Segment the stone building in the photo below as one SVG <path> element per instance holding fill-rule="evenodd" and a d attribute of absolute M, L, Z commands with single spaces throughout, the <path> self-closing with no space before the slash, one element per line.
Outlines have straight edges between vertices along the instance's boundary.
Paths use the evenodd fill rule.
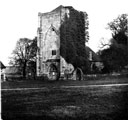
<path fill-rule="evenodd" d="M 49 79 L 53 80 L 59 78 L 59 77 L 63 77 L 66 75 L 72 74 L 72 78 L 73 77 L 74 67 L 72 64 L 68 64 L 65 60 L 60 54 L 60 33 L 59 29 L 64 20 L 65 15 L 68 17 L 70 17 L 70 5 L 69 7 L 59 6 L 59 7 L 52 11 L 47 13 L 39 13 L 38 16 L 38 27 L 37 36 L 38 38 L 37 43 L 39 50 L 38 48 L 37 57 L 37 76 L 42 76 L 46 75 Z M 81 73 L 81 70 L 80 71 Z"/>

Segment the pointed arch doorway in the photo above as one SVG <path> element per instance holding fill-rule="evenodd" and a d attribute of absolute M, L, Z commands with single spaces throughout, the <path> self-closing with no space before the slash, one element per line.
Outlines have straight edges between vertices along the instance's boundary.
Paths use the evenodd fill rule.
<path fill-rule="evenodd" d="M 55 64 L 51 64 L 49 65 L 48 74 L 48 79 L 52 81 L 58 80 L 59 78 L 59 71 L 56 65 Z"/>

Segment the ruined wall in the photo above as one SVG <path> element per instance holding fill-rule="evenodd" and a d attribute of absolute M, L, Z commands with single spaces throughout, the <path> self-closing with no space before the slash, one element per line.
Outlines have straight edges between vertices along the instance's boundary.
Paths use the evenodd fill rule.
<path fill-rule="evenodd" d="M 40 12 L 39 17 L 39 24 L 40 32 L 41 32 L 38 37 L 39 54 L 39 73 L 41 74 L 46 73 L 48 68 L 48 64 L 46 64 L 47 60 L 50 59 L 59 59 L 59 37 L 58 32 L 57 34 L 60 24 L 60 13 L 58 12 L 54 12 L 52 13 L 47 13 L 41 14 Z"/>
<path fill-rule="evenodd" d="M 65 14 L 69 15 L 68 14 L 68 10 L 65 8 L 61 7 L 56 10 L 51 11 L 53 12 L 43 13 L 39 13 L 39 17 L 38 34 L 38 45 L 39 49 L 37 55 L 37 75 L 46 74 L 47 74 L 50 64 L 52 63 L 56 64 L 56 65 L 60 71 L 65 71 L 61 68 L 64 66 L 68 66 L 64 60 L 65 59 L 61 59 L 60 54 L 60 33 L 59 29 L 64 19 Z M 60 66 L 60 62 L 61 60 L 62 64 Z"/>
<path fill-rule="evenodd" d="M 70 27 L 72 23 L 72 28 L 75 29 L 74 34 L 75 34 L 80 31 L 77 31 L 77 27 L 74 27 L 79 23 L 77 19 L 77 23 L 76 21 L 77 17 L 75 15 L 74 19 L 73 17 L 70 19 L 71 16 L 69 15 L 74 15 L 75 13 L 79 14 L 79 11 L 75 11 L 72 7 L 65 7 L 61 6 L 52 11 L 47 13 L 39 13 L 38 18 L 39 16 L 38 34 L 38 45 L 39 49 L 37 55 L 37 74 L 38 76 L 46 74 L 48 74 L 49 70 L 49 67 L 52 63 L 56 65 L 61 74 L 64 74 L 66 70 L 67 71 L 70 73 L 72 73 L 74 69 L 74 67 L 72 64 L 72 62 L 68 61 L 68 64 L 67 61 L 68 59 L 63 55 L 61 55 L 65 52 L 61 53 L 62 50 L 61 50 L 62 46 L 64 49 L 66 48 L 61 45 L 64 45 L 72 48 L 71 49 L 71 50 L 75 51 L 74 47 L 71 46 L 74 41 L 71 42 L 70 36 L 68 36 L 66 32 L 68 30 L 68 26 L 66 26 L 67 28 L 65 29 L 61 29 L 62 27 L 66 25 L 68 21 L 70 20 L 71 24 L 69 23 L 68 23 Z M 66 52 L 67 54 L 71 53 L 71 55 L 73 54 L 74 56 L 72 57 L 68 56 L 69 59 L 73 58 L 74 62 L 76 59 L 75 59 L 77 55 L 74 55 L 73 52 L 67 50 Z M 66 38 L 65 37 L 65 36 L 69 39 L 66 39 L 66 44 L 63 44 L 63 39 L 60 38 Z M 64 34 L 63 30 L 65 30 L 65 34 L 64 37 L 62 37 L 62 31 Z M 66 16 L 68 20 L 66 21 L 65 22 L 65 18 Z M 85 32 L 83 31 L 82 35 L 85 37 L 83 33 Z M 74 13 L 70 11 L 73 10 L 74 12 Z M 84 45 L 84 43 L 81 44 Z M 77 45 L 76 45 L 74 46 L 79 46 Z M 73 19 L 73 23 L 72 21 Z M 70 31 L 69 33 L 71 33 Z M 81 12 L 80 13 L 81 15 Z M 71 30 L 71 27 L 70 28 Z"/>

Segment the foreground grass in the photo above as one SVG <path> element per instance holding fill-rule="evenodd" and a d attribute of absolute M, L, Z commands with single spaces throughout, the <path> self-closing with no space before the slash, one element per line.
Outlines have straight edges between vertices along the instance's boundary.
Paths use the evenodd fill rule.
<path fill-rule="evenodd" d="M 66 89 L 58 87 L 54 88 L 49 86 L 47 89 L 29 90 L 19 91 L 13 90 L 15 91 L 2 91 L 2 118 L 5 120 L 5 119 L 26 120 L 30 119 L 37 120 L 45 120 L 49 119 L 56 120 L 79 120 L 77 119 L 84 120 L 127 120 L 128 118 L 128 90 L 127 86 L 109 87 L 98 87 L 92 88 L 94 87 L 86 88 L 66 88 Z"/>
<path fill-rule="evenodd" d="M 23 88 L 39 88 L 46 87 L 50 88 L 53 87 L 68 86 L 77 86 L 92 85 L 97 84 L 95 85 L 104 84 L 111 84 L 120 83 L 118 84 L 123 83 L 128 83 L 128 75 L 121 75 L 117 76 L 105 75 L 106 76 L 100 75 L 96 75 L 98 76 L 85 76 L 83 81 L 66 80 L 54 81 L 48 81 L 43 79 L 37 80 L 39 79 L 35 80 L 27 79 L 29 80 L 15 80 L 3 82 L 1 86 L 2 89 L 8 89 Z"/>

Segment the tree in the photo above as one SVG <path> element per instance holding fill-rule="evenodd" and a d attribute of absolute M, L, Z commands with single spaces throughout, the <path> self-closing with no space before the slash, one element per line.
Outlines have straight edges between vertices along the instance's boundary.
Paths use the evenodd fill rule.
<path fill-rule="evenodd" d="M 30 58 L 28 62 L 27 69 L 28 67 L 28 71 L 30 71 L 30 72 L 34 78 L 35 80 L 36 72 L 36 61 L 37 57 L 36 56 L 38 47 L 37 46 L 37 37 L 35 37 L 32 41 L 31 45 L 30 43 L 30 49 L 31 47 L 30 52 Z"/>
<path fill-rule="evenodd" d="M 128 36 L 125 34 L 128 34 L 128 14 L 121 14 L 123 15 L 119 15 L 116 19 L 115 18 L 112 22 L 108 23 L 108 27 L 112 32 L 112 36 L 114 40 L 117 40 L 115 41 L 119 44 L 128 45 Z"/>
<path fill-rule="evenodd" d="M 88 59 L 86 53 L 85 47 L 85 43 L 87 42 L 89 38 L 88 27 L 88 16 L 87 14 L 76 10 L 71 7 L 69 17 L 65 14 L 65 16 L 64 20 L 61 25 L 60 30 L 60 55 L 65 59 L 67 63 L 71 63 L 75 68 L 79 67 L 84 71 L 86 71 L 85 68 L 87 68 L 87 64 L 86 64 Z M 84 65 L 84 69 L 83 67 Z"/>
<path fill-rule="evenodd" d="M 19 66 L 20 70 L 21 69 L 23 76 L 24 77 L 26 77 L 26 71 L 28 68 L 32 70 L 34 69 L 35 71 L 36 67 L 35 65 L 36 59 L 37 43 L 37 38 L 35 38 L 32 40 L 31 40 L 27 38 L 22 38 L 17 41 L 16 46 L 12 53 L 13 56 L 12 57 L 10 62 L 11 64 Z"/>
<path fill-rule="evenodd" d="M 123 69 L 124 69 L 125 66 L 128 65 L 128 36 L 125 34 L 128 34 L 128 14 L 122 14 L 112 21 L 113 22 L 108 23 L 108 27 L 112 32 L 112 37 L 109 43 L 110 44 L 103 44 L 102 42 L 102 46 L 107 46 L 105 45 L 109 46 L 105 49 L 104 49 L 100 52 L 102 60 L 104 61 L 105 68 L 111 72 L 112 71 L 119 71 Z"/>
<path fill-rule="evenodd" d="M 117 48 L 116 46 L 112 46 L 108 48 L 103 50 L 100 52 L 100 56 L 102 59 L 104 63 L 105 69 L 109 72 L 115 71 L 119 71 L 123 69 L 126 64 L 127 66 L 127 63 L 126 63 L 128 59 L 127 58 L 126 56 L 125 58 L 126 54 L 125 49 L 121 48 L 123 47 L 119 47 Z"/>

